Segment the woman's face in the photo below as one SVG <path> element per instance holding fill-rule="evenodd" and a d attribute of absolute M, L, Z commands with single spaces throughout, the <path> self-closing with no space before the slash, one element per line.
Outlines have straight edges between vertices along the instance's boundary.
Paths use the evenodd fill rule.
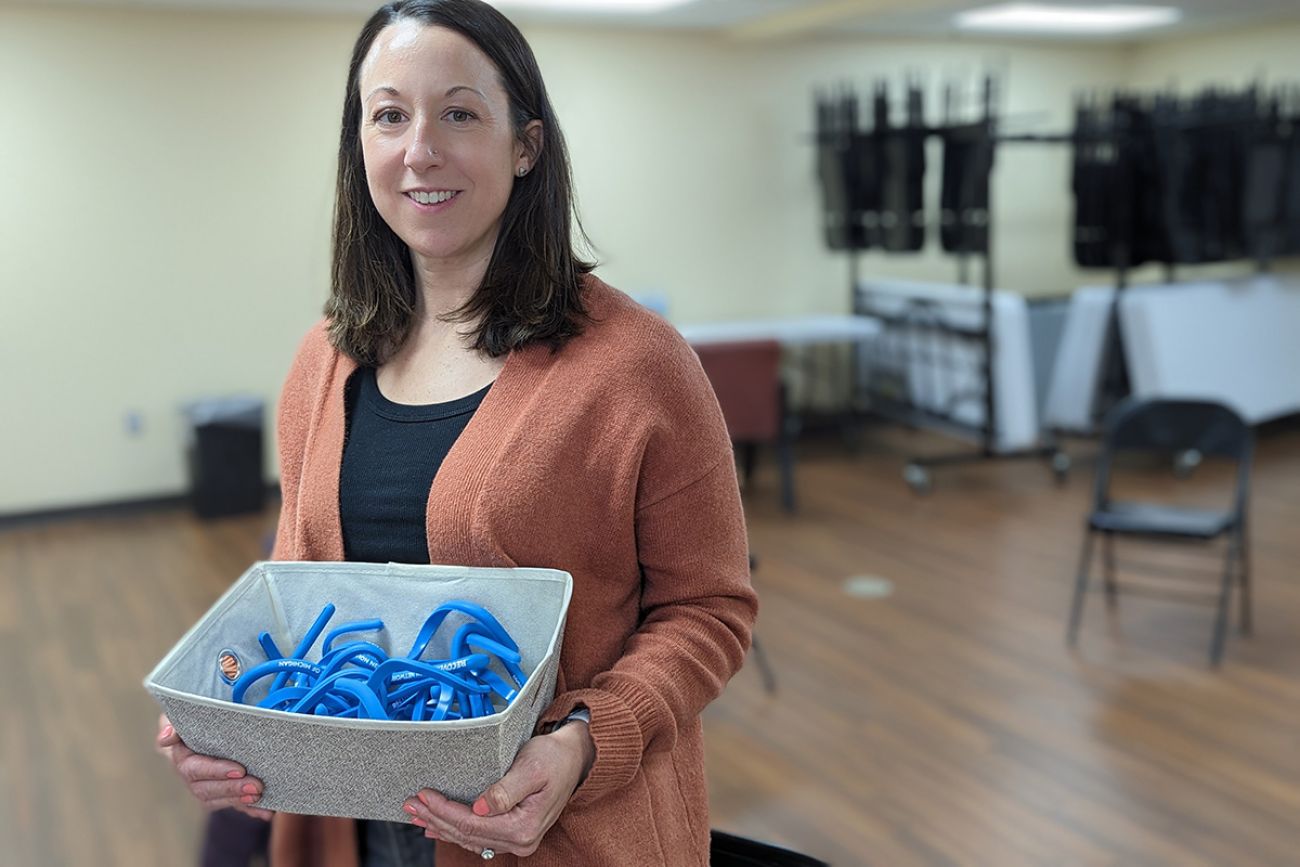
<path fill-rule="evenodd" d="M 381 217 L 425 265 L 456 268 L 485 263 L 491 255 L 504 211 L 519 169 L 533 168 L 512 127 L 508 99 L 493 63 L 472 42 L 454 31 L 407 20 L 389 26 L 379 33 L 358 74 L 362 107 L 360 138 L 370 195 Z M 535 140 L 540 138 L 540 122 L 534 120 L 525 132 Z"/>

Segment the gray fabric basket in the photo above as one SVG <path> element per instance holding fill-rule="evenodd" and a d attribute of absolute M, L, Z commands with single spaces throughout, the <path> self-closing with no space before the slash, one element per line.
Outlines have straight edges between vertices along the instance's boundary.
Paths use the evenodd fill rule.
<path fill-rule="evenodd" d="M 402 801 L 426 786 L 466 804 L 503 776 L 553 697 L 564 625 L 572 590 L 572 576 L 559 570 L 299 562 L 255 563 L 175 645 L 143 682 L 187 745 L 197 752 L 238 761 L 266 785 L 259 807 L 286 812 L 406 821 Z M 269 689 L 270 677 L 250 688 L 247 705 L 230 702 L 230 686 L 222 679 L 217 658 L 229 649 L 246 670 L 266 659 L 256 635 L 267 630 L 286 654 L 290 654 L 327 602 L 338 608 L 326 631 L 347 622 L 376 617 L 385 621 L 385 631 L 361 636 L 398 655 L 406 653 L 427 616 L 439 605 L 454 598 L 476 602 L 496 616 L 518 643 L 528 681 L 506 710 L 477 720 L 430 722 L 336 719 L 257 708 L 255 704 Z M 446 658 L 451 637 L 465 618 L 453 612 L 428 647 L 425 658 Z M 307 656 L 319 659 L 320 641 Z"/>

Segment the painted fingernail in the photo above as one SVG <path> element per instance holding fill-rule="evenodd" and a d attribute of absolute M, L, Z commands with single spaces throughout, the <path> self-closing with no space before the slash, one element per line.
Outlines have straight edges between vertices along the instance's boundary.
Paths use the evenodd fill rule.
<path fill-rule="evenodd" d="M 487 816 L 491 811 L 486 799 L 480 798 L 474 802 L 472 810 L 478 817 Z"/>
<path fill-rule="evenodd" d="M 171 737 L 174 732 L 174 728 L 170 725 L 166 725 L 162 731 L 161 736 L 162 739 L 167 739 Z"/>
<path fill-rule="evenodd" d="M 241 797 L 241 802 L 247 804 L 252 804 L 257 800 L 256 796 L 249 794 Z"/>
<path fill-rule="evenodd" d="M 248 794 L 252 795 L 256 795 L 258 792 L 257 786 L 252 783 L 247 783 L 242 786 L 241 791 Z"/>
<path fill-rule="evenodd" d="M 227 773 L 227 777 L 230 779 L 236 779 L 240 778 L 244 776 L 244 772 L 240 770 L 232 770 Z"/>
<path fill-rule="evenodd" d="M 404 804 L 403 807 L 404 811 L 411 815 L 417 815 L 416 809 L 410 804 Z"/>

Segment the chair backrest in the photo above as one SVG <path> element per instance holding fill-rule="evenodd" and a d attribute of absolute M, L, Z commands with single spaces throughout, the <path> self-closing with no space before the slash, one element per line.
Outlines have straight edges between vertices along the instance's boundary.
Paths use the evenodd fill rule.
<path fill-rule="evenodd" d="M 1251 437 L 1250 428 L 1235 411 L 1223 404 L 1211 401 L 1164 399 L 1144 399 L 1131 397 L 1116 405 L 1105 421 L 1105 441 L 1111 451 L 1132 451 L 1141 450 L 1174 452 L 1195 450 L 1203 455 L 1240 460 L 1250 447 Z"/>
<path fill-rule="evenodd" d="M 781 347 L 776 340 L 702 344 L 694 347 L 720 404 L 732 441 L 771 442 L 778 438 L 781 430 L 780 375 Z"/>
<path fill-rule="evenodd" d="M 1222 457 L 1237 462 L 1238 504 L 1244 505 L 1253 453 L 1253 435 L 1250 427 L 1235 410 L 1216 401 L 1130 397 L 1113 407 L 1105 418 L 1102 448 L 1097 465 L 1096 503 L 1099 507 L 1106 501 L 1114 455 L 1124 452 L 1151 452 L 1175 454 L 1182 452 L 1195 452 L 1202 456 Z"/>
<path fill-rule="evenodd" d="M 711 833 L 711 853 L 710 864 L 714 867 L 831 867 L 827 863 L 811 856 L 751 839 L 713 829 Z"/>

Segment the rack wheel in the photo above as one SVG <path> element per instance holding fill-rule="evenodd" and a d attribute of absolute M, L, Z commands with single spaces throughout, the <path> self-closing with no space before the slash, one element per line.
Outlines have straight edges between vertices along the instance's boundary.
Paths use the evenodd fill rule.
<path fill-rule="evenodd" d="M 1194 449 L 1178 452 L 1174 457 L 1173 470 L 1177 478 L 1189 478 L 1202 462 L 1203 458 L 1201 451 Z"/>
<path fill-rule="evenodd" d="M 1055 480 L 1059 483 L 1064 483 L 1067 479 L 1072 463 L 1070 456 L 1066 453 L 1060 450 L 1053 452 L 1050 460 L 1050 464 Z"/>
<path fill-rule="evenodd" d="M 904 480 L 914 493 L 923 495 L 929 493 L 931 489 L 930 473 L 921 465 L 914 463 L 910 463 L 904 466 L 903 475 Z"/>

